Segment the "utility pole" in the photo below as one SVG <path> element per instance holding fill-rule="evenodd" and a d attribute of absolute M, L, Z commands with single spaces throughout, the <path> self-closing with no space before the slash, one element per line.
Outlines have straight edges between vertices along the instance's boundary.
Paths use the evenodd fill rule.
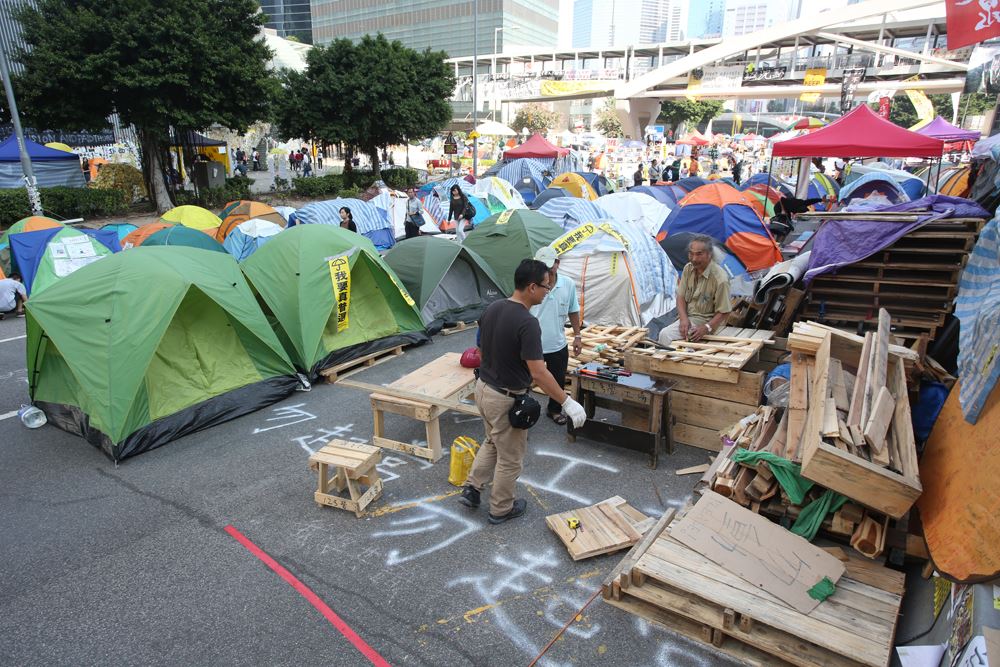
<path fill-rule="evenodd" d="M 10 111 L 13 128 L 16 138 L 30 206 L 34 215 L 43 215 L 43 210 L 33 171 L 30 157 L 27 152 L 21 124 L 11 83 L 5 45 L 0 44 L 0 74 Z"/>
<path fill-rule="evenodd" d="M 473 65 L 473 139 L 473 175 L 478 177 L 478 136 L 475 136 L 475 129 L 478 125 L 478 0 L 473 0 L 474 10 L 474 42 Z"/>

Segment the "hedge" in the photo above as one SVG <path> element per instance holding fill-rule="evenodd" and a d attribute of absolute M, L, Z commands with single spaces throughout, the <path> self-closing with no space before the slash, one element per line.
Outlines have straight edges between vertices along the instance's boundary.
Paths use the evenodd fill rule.
<path fill-rule="evenodd" d="M 124 190 L 87 188 L 53 187 L 39 189 L 44 212 L 60 219 L 120 216 L 128 212 L 130 197 Z M 6 228 L 19 220 L 32 215 L 26 189 L 0 189 L 0 228 Z"/>
<path fill-rule="evenodd" d="M 325 196 L 334 196 L 343 189 L 344 185 L 342 177 L 338 174 L 328 174 L 323 176 L 313 177 L 294 178 L 292 182 L 294 190 L 300 197 L 313 198 Z"/>

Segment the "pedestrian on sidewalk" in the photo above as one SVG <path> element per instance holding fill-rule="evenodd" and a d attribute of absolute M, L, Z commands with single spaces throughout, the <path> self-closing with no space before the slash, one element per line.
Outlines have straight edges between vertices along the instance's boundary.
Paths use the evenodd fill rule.
<path fill-rule="evenodd" d="M 465 194 L 456 183 L 450 189 L 450 196 L 448 221 L 454 220 L 456 238 L 459 242 L 463 241 L 466 235 L 467 227 L 471 228 L 473 218 L 475 217 L 475 209 Z"/>
<path fill-rule="evenodd" d="M 423 204 L 417 196 L 415 188 L 409 187 L 406 192 L 408 197 L 406 217 L 404 222 L 405 236 L 406 239 L 414 238 L 420 236 L 420 228 L 423 223 Z"/>

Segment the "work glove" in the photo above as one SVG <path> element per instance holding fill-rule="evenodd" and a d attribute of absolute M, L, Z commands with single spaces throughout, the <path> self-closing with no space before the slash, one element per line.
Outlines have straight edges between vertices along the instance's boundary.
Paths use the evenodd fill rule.
<path fill-rule="evenodd" d="M 562 404 L 562 410 L 573 423 L 574 428 L 579 428 L 583 426 L 587 419 L 586 412 L 582 405 L 569 396 L 566 399 Z"/>

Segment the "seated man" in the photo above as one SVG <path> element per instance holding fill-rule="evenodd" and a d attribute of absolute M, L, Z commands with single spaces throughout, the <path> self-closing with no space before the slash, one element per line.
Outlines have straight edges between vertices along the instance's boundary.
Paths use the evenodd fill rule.
<path fill-rule="evenodd" d="M 28 299 L 24 285 L 20 281 L 20 275 L 16 273 L 12 273 L 10 278 L 0 280 L 0 319 L 3 319 L 4 315 L 13 311 L 16 316 L 21 316 L 24 312 L 23 305 Z"/>
<path fill-rule="evenodd" d="M 688 262 L 685 266 L 679 280 L 676 298 L 679 320 L 660 331 L 658 342 L 662 345 L 668 345 L 677 340 L 699 341 L 704 335 L 717 331 L 723 324 L 732 309 L 729 288 L 728 275 L 713 259 L 713 241 L 709 236 L 697 235 L 688 244 Z"/>

